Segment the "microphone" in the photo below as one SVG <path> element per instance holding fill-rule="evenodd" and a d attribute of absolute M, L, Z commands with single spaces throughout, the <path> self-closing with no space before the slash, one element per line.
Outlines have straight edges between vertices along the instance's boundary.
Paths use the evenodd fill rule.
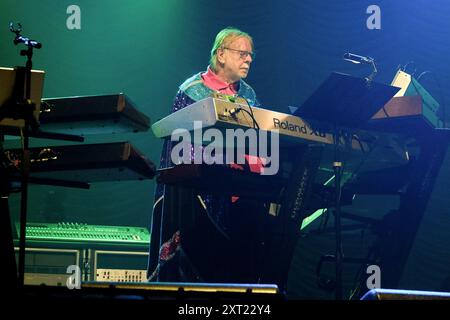
<path fill-rule="evenodd" d="M 33 47 L 34 48 L 39 49 L 43 46 L 42 45 L 41 43 L 31 39 L 24 37 L 18 34 L 14 40 L 14 44 L 17 45 L 18 43 L 22 43 L 29 47 Z"/>
<path fill-rule="evenodd" d="M 366 63 L 367 64 L 372 64 L 374 60 L 374 59 L 370 57 L 366 57 L 350 53 L 345 53 L 343 56 L 344 60 L 346 60 L 356 64 Z"/>

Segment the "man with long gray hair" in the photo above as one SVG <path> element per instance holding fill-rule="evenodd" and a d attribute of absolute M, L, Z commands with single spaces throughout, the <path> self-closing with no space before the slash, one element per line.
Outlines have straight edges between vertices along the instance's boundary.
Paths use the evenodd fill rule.
<path fill-rule="evenodd" d="M 191 281 L 247 283 L 258 282 L 256 270 L 261 252 L 257 239 L 260 231 L 255 226 L 255 222 L 264 210 L 264 204 L 237 197 L 203 194 L 190 190 L 158 184 L 156 190 L 154 207 L 152 217 L 150 253 L 148 271 L 149 281 Z M 208 97 L 216 92 L 227 95 L 237 96 L 246 99 L 250 106 L 258 106 L 255 92 L 243 79 L 247 77 L 254 58 L 254 48 L 252 36 L 236 28 L 228 27 L 218 33 L 212 46 L 209 64 L 206 71 L 197 73 L 182 83 L 177 94 L 171 111 L 175 112 L 193 103 Z M 174 166 L 171 157 L 172 142 L 165 139 L 162 153 L 160 167 L 164 168 Z"/>

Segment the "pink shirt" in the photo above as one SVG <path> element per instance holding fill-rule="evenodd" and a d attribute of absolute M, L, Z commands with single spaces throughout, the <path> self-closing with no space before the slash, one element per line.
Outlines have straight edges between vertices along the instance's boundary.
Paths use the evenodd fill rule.
<path fill-rule="evenodd" d="M 215 91 L 217 91 L 223 94 L 230 95 L 235 95 L 237 92 L 238 86 L 238 82 L 230 84 L 227 83 L 223 81 L 213 72 L 209 66 L 208 67 L 207 72 L 203 73 L 201 76 L 204 82 L 205 86 Z"/>
<path fill-rule="evenodd" d="M 213 72 L 209 66 L 208 67 L 207 72 L 203 73 L 201 76 L 204 82 L 204 85 L 213 90 L 222 93 L 222 94 L 233 95 L 237 94 L 238 88 L 238 82 L 230 84 L 223 81 Z M 250 157 L 254 158 L 255 164 L 249 164 L 250 172 L 262 173 L 264 169 L 262 160 L 256 156 L 245 155 L 246 161 L 250 163 Z M 244 170 L 243 166 L 236 164 L 230 164 L 231 168 L 240 170 Z M 239 197 L 233 196 L 231 198 L 232 203 L 238 202 Z"/>

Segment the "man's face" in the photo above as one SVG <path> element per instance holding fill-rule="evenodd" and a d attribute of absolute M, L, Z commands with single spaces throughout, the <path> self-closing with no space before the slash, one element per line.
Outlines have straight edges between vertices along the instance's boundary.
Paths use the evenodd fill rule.
<path fill-rule="evenodd" d="M 251 53 L 253 52 L 251 44 L 249 40 L 245 37 L 241 37 L 236 39 L 223 48 L 218 52 L 218 56 L 219 62 L 223 64 L 223 67 L 225 74 L 230 81 L 235 82 L 241 79 L 247 77 L 252 59 Z"/>

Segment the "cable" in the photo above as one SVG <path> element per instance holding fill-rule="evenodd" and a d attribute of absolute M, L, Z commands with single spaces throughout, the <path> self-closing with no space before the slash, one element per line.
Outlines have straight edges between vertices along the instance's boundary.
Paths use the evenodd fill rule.
<path fill-rule="evenodd" d="M 246 98 L 244 98 L 245 100 L 246 101 L 251 113 L 250 115 L 253 121 L 253 126 L 254 128 L 259 130 L 260 129 L 259 125 L 256 120 L 254 116 L 253 109 L 253 108 Z M 246 109 L 245 111 L 247 111 Z"/>
<path fill-rule="evenodd" d="M 364 153 L 368 153 L 367 152 L 364 148 L 364 146 L 361 140 L 358 136 L 357 134 L 353 134 L 352 136 L 352 140 L 355 139 L 358 143 L 362 152 Z"/>
<path fill-rule="evenodd" d="M 435 73 L 430 70 L 428 70 L 423 72 L 417 77 L 417 81 L 419 81 L 423 76 L 427 74 L 431 74 L 432 77 L 435 81 L 437 85 L 441 102 L 442 102 L 442 118 L 444 126 L 445 129 L 446 127 L 446 109 L 445 96 L 443 93 L 442 87 L 440 82 L 438 78 L 436 77 Z M 417 89 L 414 85 L 416 92 L 417 90 Z"/>
<path fill-rule="evenodd" d="M 374 150 L 379 146 L 378 139 L 374 142 L 374 143 L 373 147 L 368 151 L 364 153 L 365 156 L 361 159 L 360 163 L 356 166 L 354 171 L 351 173 L 351 177 L 348 179 L 350 180 L 354 178 L 359 172 L 362 168 L 364 164 L 369 158 L 369 157 L 373 151 Z"/>
<path fill-rule="evenodd" d="M 253 128 L 258 130 L 260 129 L 259 125 L 256 120 L 253 114 L 253 112 L 249 112 L 249 111 L 241 107 L 240 107 L 230 110 L 230 115 L 232 115 L 236 114 L 241 111 L 243 111 L 249 115 L 252 119 L 253 123 Z M 251 111 L 252 110 L 250 106 L 249 105 Z"/>
<path fill-rule="evenodd" d="M 259 125 L 256 120 L 254 116 L 253 109 L 251 105 L 250 104 L 248 105 L 251 113 L 251 116 L 254 122 L 254 126 L 256 126 L 256 129 L 260 130 L 258 129 L 260 129 Z"/>
<path fill-rule="evenodd" d="M 361 286 L 363 282 L 363 278 L 366 273 L 365 272 L 369 263 L 374 263 L 373 255 L 374 255 L 372 246 L 369 246 L 367 254 L 365 259 L 367 263 L 361 263 L 361 264 L 353 279 L 353 288 L 354 289 L 350 290 L 349 300 L 353 300 L 355 296 L 357 296 L 361 291 Z M 362 233 L 363 232 L 367 230 L 370 230 L 370 225 L 368 224 L 367 223 L 366 228 L 362 229 Z M 362 243 L 362 249 L 364 249 L 364 243 Z M 362 236 L 362 241 L 364 241 L 364 236 Z"/>
<path fill-rule="evenodd" d="M 386 117 L 386 118 L 390 118 L 390 116 L 387 112 L 385 108 L 386 105 L 383 105 L 382 110 Z"/>
<path fill-rule="evenodd" d="M 415 62 L 414 61 L 410 61 L 408 62 L 401 68 L 400 69 L 405 72 L 407 72 L 407 69 L 409 65 L 413 65 L 416 66 Z M 417 70 L 416 67 L 413 72 L 412 71 L 411 75 L 414 75 Z"/>

